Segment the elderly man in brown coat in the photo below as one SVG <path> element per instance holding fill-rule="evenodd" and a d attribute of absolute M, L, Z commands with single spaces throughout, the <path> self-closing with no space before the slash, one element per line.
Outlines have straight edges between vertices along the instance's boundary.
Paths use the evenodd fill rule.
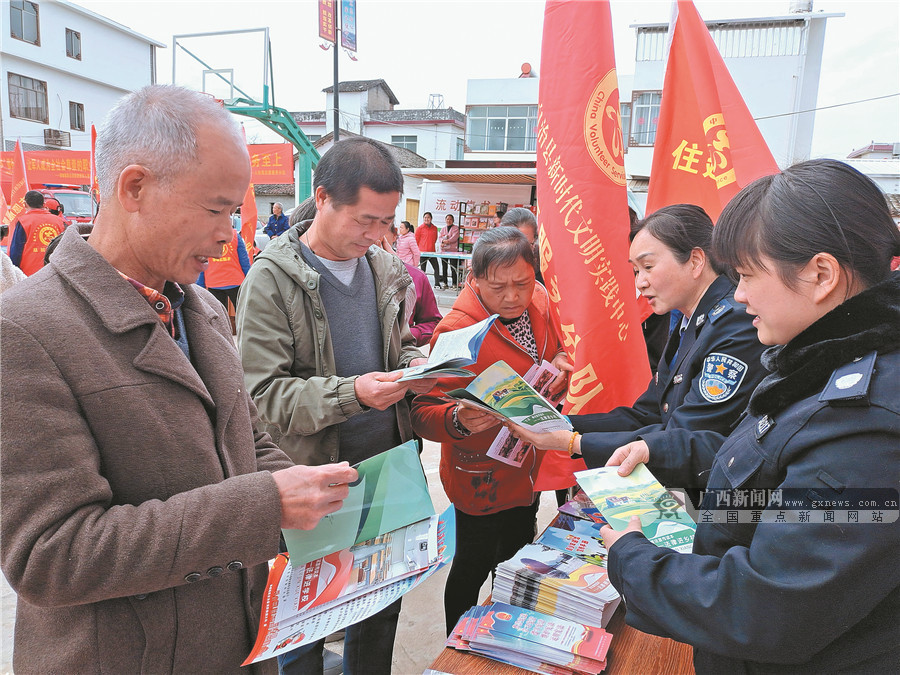
<path fill-rule="evenodd" d="M 232 235 L 231 215 L 240 204 L 250 177 L 249 157 L 238 128 L 224 109 L 208 96 L 174 87 L 152 86 L 126 97 L 113 109 L 99 135 L 97 149 L 102 205 L 89 243 L 67 230 L 50 264 L 3 296 L 0 467 L 2 471 L 2 569 L 18 596 L 14 658 L 16 673 L 238 672 L 255 639 L 269 558 L 277 554 L 280 527 L 309 528 L 339 507 L 357 473 L 345 463 L 318 467 L 294 466 L 266 434 L 256 431 L 256 411 L 244 387 L 240 362 L 222 306 L 208 292 L 191 284 Z M 276 668 L 272 660 L 259 665 L 261 670 Z"/>

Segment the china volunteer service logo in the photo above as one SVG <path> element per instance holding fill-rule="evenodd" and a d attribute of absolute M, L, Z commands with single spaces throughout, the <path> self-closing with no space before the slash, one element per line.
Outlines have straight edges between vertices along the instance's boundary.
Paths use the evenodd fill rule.
<path fill-rule="evenodd" d="M 747 364 L 740 360 L 723 353 L 712 353 L 705 358 L 703 364 L 703 371 L 700 381 L 700 393 L 705 400 L 711 403 L 723 402 L 731 398 L 738 390 L 747 371 Z"/>
<path fill-rule="evenodd" d="M 589 97 L 584 116 L 584 138 L 588 154 L 598 167 L 617 185 L 626 185 L 626 176 L 624 166 L 624 156 L 619 108 L 619 93 L 615 69 L 611 69 L 601 79 Z"/>
<path fill-rule="evenodd" d="M 49 225 L 45 225 L 40 227 L 37 233 L 37 239 L 39 243 L 45 247 L 56 237 L 58 233 L 56 227 Z"/>

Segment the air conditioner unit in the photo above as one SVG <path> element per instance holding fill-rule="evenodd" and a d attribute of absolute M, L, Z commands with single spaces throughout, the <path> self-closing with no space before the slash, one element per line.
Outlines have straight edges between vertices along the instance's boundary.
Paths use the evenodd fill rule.
<path fill-rule="evenodd" d="M 62 147 L 71 147 L 71 137 L 69 132 L 48 128 L 44 130 L 44 144 L 49 146 Z"/>

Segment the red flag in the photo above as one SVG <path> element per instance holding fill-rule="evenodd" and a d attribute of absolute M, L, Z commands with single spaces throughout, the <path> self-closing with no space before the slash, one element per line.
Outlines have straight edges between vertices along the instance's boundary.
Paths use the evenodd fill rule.
<path fill-rule="evenodd" d="M 629 220 L 617 81 L 609 1 L 589 2 L 551 0 L 546 3 L 543 33 L 537 138 L 537 183 L 542 269 L 551 301 L 551 312 L 561 331 L 564 347 L 574 367 L 565 404 L 567 413 L 605 412 L 619 405 L 630 405 L 646 388 L 650 375 L 628 256 Z M 572 462 L 560 453 L 546 453 L 535 489 L 542 490 L 573 486 Z"/>
<path fill-rule="evenodd" d="M 671 40 L 662 96 L 648 192 L 647 212 L 651 213 L 664 206 L 679 203 L 691 203 L 701 206 L 715 222 L 727 202 L 742 188 L 759 177 L 778 172 L 778 167 L 729 72 L 705 24 L 690 0 L 678 0 L 676 14 L 670 24 Z"/>
<path fill-rule="evenodd" d="M 251 182 L 248 186 L 241 207 L 241 237 L 244 243 L 249 256 L 252 261 L 257 252 L 255 245 L 255 237 L 257 225 L 258 211 L 255 199 L 255 195 L 254 184 Z"/>
<path fill-rule="evenodd" d="M 97 136 L 95 127 L 92 123 L 91 128 L 91 140 L 90 163 L 90 182 L 91 186 L 90 191 L 95 205 L 99 205 L 100 199 L 100 195 L 99 180 L 97 175 L 96 162 L 96 151 L 95 149 Z"/>
<path fill-rule="evenodd" d="M 11 198 L 5 214 L 4 222 L 9 225 L 8 233 L 0 244 L 8 245 L 10 236 L 12 236 L 15 224 L 20 214 L 26 210 L 25 197 L 29 187 L 26 170 L 24 154 L 18 139 L 15 145 L 11 187 Z"/>

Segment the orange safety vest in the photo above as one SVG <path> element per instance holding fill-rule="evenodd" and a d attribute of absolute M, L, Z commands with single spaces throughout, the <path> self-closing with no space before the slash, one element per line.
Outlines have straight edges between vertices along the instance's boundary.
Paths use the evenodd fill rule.
<path fill-rule="evenodd" d="M 210 259 L 204 278 L 206 288 L 223 288 L 237 286 L 243 282 L 245 276 L 238 255 L 238 234 L 236 230 L 230 243 L 223 245 L 222 254 L 219 258 Z"/>
<path fill-rule="evenodd" d="M 26 240 L 22 253 L 20 264 L 20 269 L 27 275 L 31 276 L 44 266 L 44 257 L 48 244 L 65 229 L 65 223 L 60 217 L 41 209 L 35 209 L 24 212 L 18 219 L 25 232 Z"/>

